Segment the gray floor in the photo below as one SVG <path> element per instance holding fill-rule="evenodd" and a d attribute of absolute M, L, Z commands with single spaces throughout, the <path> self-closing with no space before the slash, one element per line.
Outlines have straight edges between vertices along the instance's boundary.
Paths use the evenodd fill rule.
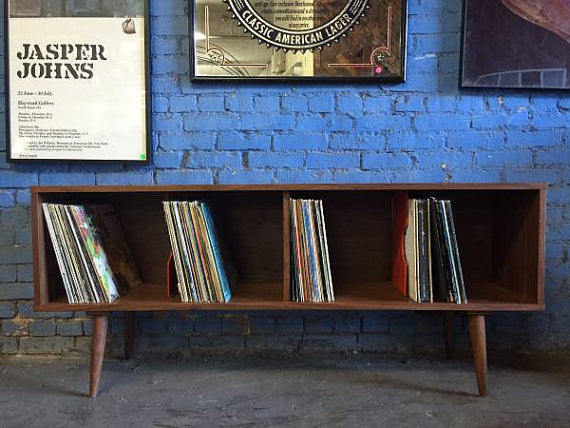
<path fill-rule="evenodd" d="M 195 356 L 178 360 L 140 359 L 130 362 L 115 360 L 105 362 L 100 395 L 97 399 L 85 398 L 88 374 L 86 361 L 70 359 L 44 359 L 16 358 L 0 359 L 0 427 L 102 426 L 106 427 L 259 426 L 330 426 L 493 427 L 570 427 L 570 360 L 562 356 L 534 355 L 510 356 L 494 359 L 489 371 L 489 397 L 481 398 L 475 395 L 475 380 L 469 361 L 448 361 L 424 359 L 403 360 L 374 354 L 259 355 Z"/>

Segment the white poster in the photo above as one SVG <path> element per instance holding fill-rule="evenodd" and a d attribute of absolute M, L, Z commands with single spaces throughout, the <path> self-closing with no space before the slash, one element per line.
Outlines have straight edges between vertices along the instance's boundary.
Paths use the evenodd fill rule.
<path fill-rule="evenodd" d="M 23 16 L 11 12 L 9 23 L 9 92 L 10 158 L 16 160 L 147 161 L 147 87 L 145 65 L 145 16 L 92 16 L 105 11 L 90 11 L 83 16 Z M 62 14 L 74 13 L 64 10 Z"/>

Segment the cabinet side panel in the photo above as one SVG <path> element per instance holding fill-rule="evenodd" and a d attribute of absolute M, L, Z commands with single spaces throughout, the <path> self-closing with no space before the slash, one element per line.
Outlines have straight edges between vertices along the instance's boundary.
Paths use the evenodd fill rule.
<path fill-rule="evenodd" d="M 545 188 L 540 190 L 539 203 L 538 212 L 539 210 L 538 221 L 538 261 L 537 294 L 537 303 L 541 304 L 545 304 L 545 249 L 546 227 L 546 212 L 547 190 Z"/>
<path fill-rule="evenodd" d="M 290 301 L 291 281 L 291 239 L 290 200 L 290 193 L 286 191 L 283 194 L 283 301 Z"/>

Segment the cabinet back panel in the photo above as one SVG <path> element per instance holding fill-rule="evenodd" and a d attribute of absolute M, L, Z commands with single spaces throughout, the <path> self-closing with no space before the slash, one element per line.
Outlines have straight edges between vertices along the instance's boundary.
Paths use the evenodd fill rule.
<path fill-rule="evenodd" d="M 374 191 L 360 192 L 329 191 L 325 192 L 293 192 L 291 196 L 295 198 L 309 198 L 322 199 L 327 232 L 331 268 L 335 293 L 343 293 L 343 287 L 352 287 L 362 283 L 375 283 L 380 284 L 389 280 L 391 272 L 391 193 Z"/>

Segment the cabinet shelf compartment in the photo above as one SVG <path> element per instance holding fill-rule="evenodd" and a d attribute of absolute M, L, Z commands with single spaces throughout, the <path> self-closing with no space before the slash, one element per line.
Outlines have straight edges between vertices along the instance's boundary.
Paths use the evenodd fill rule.
<path fill-rule="evenodd" d="M 280 192 L 268 192 L 262 195 L 250 192 L 232 192 L 228 193 L 177 191 L 161 192 L 149 191 L 145 192 L 105 193 L 72 193 L 39 195 L 38 202 L 85 204 L 107 203 L 114 206 L 123 229 L 127 243 L 135 259 L 143 284 L 112 304 L 68 305 L 49 235 L 46 231 L 40 204 L 38 206 L 37 221 L 42 223 L 39 251 L 44 252 L 45 257 L 39 257 L 38 270 L 41 287 L 35 298 L 39 306 L 63 309 L 64 304 L 69 306 L 66 310 L 119 310 L 131 304 L 152 308 L 154 301 L 157 308 L 165 305 L 170 308 L 173 304 L 188 305 L 181 303 L 179 295 L 167 298 L 166 275 L 166 265 L 171 249 L 162 206 L 163 200 L 204 200 L 210 205 L 216 228 L 235 275 L 233 306 L 254 301 L 267 302 L 283 302 L 283 280 L 281 252 L 283 235 L 282 226 L 282 196 Z"/>

